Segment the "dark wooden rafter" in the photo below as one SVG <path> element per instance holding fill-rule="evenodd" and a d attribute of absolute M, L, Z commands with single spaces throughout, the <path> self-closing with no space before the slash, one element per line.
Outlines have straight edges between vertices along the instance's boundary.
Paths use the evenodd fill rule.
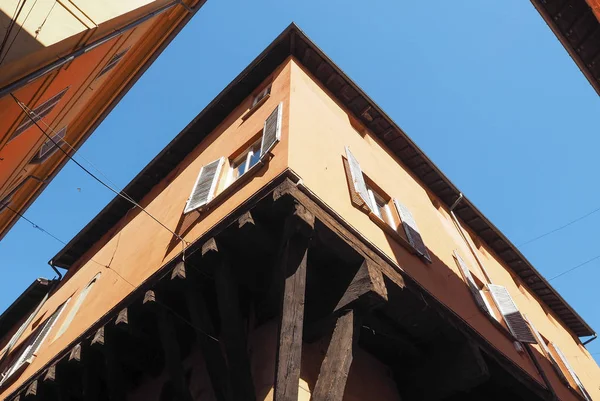
<path fill-rule="evenodd" d="M 306 285 L 307 256 L 309 244 L 314 227 L 314 216 L 310 213 L 300 204 L 294 203 L 292 212 L 285 220 L 279 254 L 279 262 L 275 269 L 276 288 L 281 288 L 280 320 L 278 326 L 277 347 L 275 375 L 275 393 L 274 400 L 279 401 L 296 401 L 298 397 L 298 389 L 300 376 L 303 328 L 304 318 L 304 305 Z"/>
<path fill-rule="evenodd" d="M 193 401 L 185 375 L 182 363 L 181 353 L 177 338 L 175 326 L 170 313 L 164 305 L 160 305 L 153 290 L 148 290 L 144 297 L 143 304 L 152 311 L 155 316 L 160 340 L 163 350 L 167 372 L 171 383 L 180 401 Z"/>
<path fill-rule="evenodd" d="M 214 266 L 215 283 L 218 307 L 221 323 L 221 336 L 224 341 L 224 346 L 227 358 L 230 384 L 233 399 L 241 401 L 245 400 L 252 401 L 256 399 L 250 361 L 247 349 L 247 334 L 240 308 L 239 293 L 239 287 L 235 276 L 232 272 L 231 260 L 226 247 L 215 238 L 212 238 L 202 246 L 202 258 L 208 263 Z"/>
<path fill-rule="evenodd" d="M 477 336 L 409 278 L 403 275 L 382 253 L 366 244 L 363 239 L 290 181 L 285 181 L 264 194 L 260 204 L 248 205 L 210 235 L 186 254 L 187 260 L 173 263 L 168 275 L 163 270 L 156 280 L 141 288 L 147 293 L 142 304 L 140 292 L 114 310 L 112 316 L 83 337 L 48 368 L 26 383 L 17 393 L 20 397 L 46 401 L 62 400 L 93 401 L 101 399 L 124 400 L 134 372 L 148 374 L 149 355 L 155 352 L 163 358 L 156 363 L 166 371 L 179 399 L 191 401 L 182 363 L 188 341 L 195 340 L 206 361 L 207 371 L 217 400 L 255 400 L 255 394 L 247 338 L 250 324 L 266 322 L 274 317 L 278 319 L 277 352 L 275 368 L 274 395 L 277 401 L 297 400 L 303 342 L 309 341 L 305 328 L 320 323 L 320 317 L 327 317 L 326 330 L 320 330 L 318 337 L 333 332 L 312 396 L 316 400 L 342 400 L 356 345 L 360 338 L 362 348 L 386 363 L 384 352 L 392 349 L 391 360 L 412 363 L 414 368 L 427 376 L 432 367 L 421 362 L 432 358 L 434 337 L 420 337 L 404 329 L 413 327 L 435 333 L 446 325 L 469 342 Z M 456 360 L 482 360 L 472 356 L 485 348 L 486 358 L 495 352 L 480 339 L 477 347 L 456 346 L 456 352 L 437 357 L 440 376 L 455 377 L 443 392 L 426 394 L 426 399 L 444 399 L 447 394 L 479 388 L 488 377 L 484 368 L 466 373 L 455 367 Z M 262 268 L 260 279 L 272 277 L 273 286 L 253 287 L 240 274 Z M 264 308 L 280 309 L 278 314 L 264 314 L 264 321 L 256 318 L 265 298 L 270 304 Z M 335 290 L 323 295 L 320 286 L 324 277 L 336 284 Z M 508 370 L 507 360 L 500 357 L 502 369 L 518 375 L 519 369 Z M 391 311 L 403 307 L 411 316 L 397 316 Z M 278 295 L 272 298 L 266 296 L 271 289 Z M 403 305 L 410 298 L 419 302 Z M 379 351 L 369 346 L 385 345 Z M 312 314 L 313 307 L 325 312 Z M 434 321 L 432 328 L 420 328 Z M 242 263 L 252 257 L 253 263 Z M 393 294 L 402 293 L 402 300 Z M 281 243 L 274 247 L 276 237 Z M 318 302 L 329 296 L 324 304 Z M 454 338 L 457 344 L 466 344 Z"/>
<path fill-rule="evenodd" d="M 232 390 L 228 374 L 226 361 L 224 359 L 214 326 L 205 301 L 199 289 L 193 284 L 197 280 L 193 278 L 197 273 L 192 269 L 188 269 L 183 261 L 176 265 L 171 275 L 171 281 L 175 281 L 184 293 L 191 321 L 195 331 L 197 340 L 204 357 L 205 366 L 211 381 L 214 393 L 218 401 L 225 401 L 232 400 Z"/>

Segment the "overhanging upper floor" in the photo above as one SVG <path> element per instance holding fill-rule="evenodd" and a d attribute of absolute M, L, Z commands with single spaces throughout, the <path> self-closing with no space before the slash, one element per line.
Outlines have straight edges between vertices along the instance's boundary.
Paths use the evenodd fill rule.
<path fill-rule="evenodd" d="M 200 113 L 123 191 L 138 202 L 160 182 L 194 149 L 245 99 L 289 56 L 293 56 L 326 88 L 395 154 L 412 172 L 431 191 L 449 207 L 459 198 L 460 192 L 389 117 L 314 44 L 297 27 L 292 24 Z M 595 334 L 587 323 L 580 317 L 496 227 L 467 199 L 463 199 L 455 211 L 464 223 L 487 244 L 510 269 L 523 280 L 532 291 L 578 336 L 587 336 Z M 130 209 L 130 203 L 121 197 L 117 197 L 50 261 L 53 265 L 68 269 L 86 252 L 123 218 Z"/>

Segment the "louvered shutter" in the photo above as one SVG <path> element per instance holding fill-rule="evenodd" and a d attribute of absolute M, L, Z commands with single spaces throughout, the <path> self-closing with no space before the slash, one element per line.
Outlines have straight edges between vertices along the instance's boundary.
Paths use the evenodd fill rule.
<path fill-rule="evenodd" d="M 48 335 L 54 324 L 64 309 L 68 302 L 67 301 L 56 310 L 52 316 L 46 320 L 46 321 L 33 335 L 28 341 L 24 348 L 15 361 L 7 371 L 0 382 L 0 385 L 16 372 L 26 363 L 30 363 L 32 359 Z"/>
<path fill-rule="evenodd" d="M 578 387 L 580 391 L 586 400 L 591 401 L 591 399 L 585 388 L 581 382 L 577 375 L 560 349 L 554 344 L 552 345 L 560 359 Z"/>
<path fill-rule="evenodd" d="M 349 167 L 353 185 L 354 192 L 359 195 L 359 196 L 367 207 L 368 206 L 372 211 L 373 207 L 371 205 L 366 185 L 362 171 L 360 165 L 357 160 L 350 151 L 346 145 L 345 151 Z"/>
<path fill-rule="evenodd" d="M 513 336 L 519 341 L 525 343 L 535 343 L 537 342 L 525 320 L 521 314 L 509 293 L 505 287 L 499 285 L 489 284 L 488 287 L 497 306 L 503 316 L 506 323 Z"/>
<path fill-rule="evenodd" d="M 187 213 L 204 205 L 210 201 L 214 196 L 221 169 L 225 159 L 224 156 L 202 167 L 185 208 L 184 213 Z"/>
<path fill-rule="evenodd" d="M 484 299 L 484 295 L 479 289 L 468 267 L 457 251 L 454 251 L 454 256 L 466 282 L 479 308 L 488 314 L 491 314 L 487 304 Z"/>
<path fill-rule="evenodd" d="M 431 262 L 431 258 L 425 245 L 412 214 L 409 209 L 396 199 L 394 199 L 394 204 L 396 208 L 407 237 L 408 241 L 418 254 L 430 262 Z"/>
<path fill-rule="evenodd" d="M 265 156 L 281 138 L 281 132 L 282 112 L 283 106 L 281 102 L 277 107 L 269 116 L 265 121 L 263 131 L 261 145 L 261 159 Z"/>
<path fill-rule="evenodd" d="M 543 338 L 539 332 L 533 324 L 527 318 L 527 321 L 538 342 L 548 358 L 561 381 L 568 384 L 567 380 L 559 365 L 553 356 L 548 346 Z"/>

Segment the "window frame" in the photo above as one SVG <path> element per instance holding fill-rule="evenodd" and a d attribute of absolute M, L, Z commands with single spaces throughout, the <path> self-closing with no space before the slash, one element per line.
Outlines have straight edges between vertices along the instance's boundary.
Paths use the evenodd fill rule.
<path fill-rule="evenodd" d="M 363 177 L 365 180 L 367 191 L 370 203 L 369 207 L 372 213 L 377 217 L 387 224 L 393 229 L 397 231 L 396 223 L 396 219 L 394 219 L 390 206 L 391 198 L 387 194 L 383 194 L 377 187 L 371 184 L 371 180 L 366 177 L 363 172 Z M 381 212 L 381 208 L 377 198 L 379 198 L 384 207 L 382 207 L 385 211 L 385 218 Z"/>
<path fill-rule="evenodd" d="M 54 133 L 55 134 L 51 137 L 57 144 L 56 146 L 51 140 L 47 138 L 37 151 L 35 156 L 31 159 L 30 164 L 40 164 L 44 162 L 54 154 L 63 143 L 66 135 L 67 126 L 64 127 Z M 45 146 L 49 147 L 43 152 Z"/>
<path fill-rule="evenodd" d="M 260 149 L 261 141 L 260 137 L 256 140 L 249 146 L 239 155 L 233 160 L 230 157 L 229 165 L 229 169 L 226 180 L 225 187 L 228 187 L 243 176 L 249 172 L 252 168 L 260 163 Z M 234 177 L 234 173 L 239 167 L 242 163 L 245 165 L 243 173 L 238 175 L 237 177 Z M 251 159 L 256 155 L 258 155 L 258 159 L 256 159 L 255 163 L 251 165 Z M 261 135 L 262 138 L 262 132 Z"/>
<path fill-rule="evenodd" d="M 70 301 L 70 296 L 66 301 L 57 308 L 52 315 L 45 320 L 23 341 L 19 349 L 19 352 L 2 373 L 0 380 L 0 388 L 16 374 L 21 371 L 35 359 L 37 353 L 44 344 Z"/>
<path fill-rule="evenodd" d="M 71 308 L 66 316 L 65 320 L 62 322 L 52 340 L 51 343 L 55 341 L 63 335 L 68 329 L 70 325 L 77 315 L 81 307 L 84 303 L 89 293 L 96 283 L 99 278 L 101 277 L 101 273 L 97 273 L 93 278 L 84 288 L 79 294 L 76 301 Z"/>
<path fill-rule="evenodd" d="M 270 97 L 272 87 L 272 83 L 270 83 L 252 97 L 253 98 L 252 103 L 250 109 L 253 109 L 257 107 L 261 104 L 269 97 Z"/>

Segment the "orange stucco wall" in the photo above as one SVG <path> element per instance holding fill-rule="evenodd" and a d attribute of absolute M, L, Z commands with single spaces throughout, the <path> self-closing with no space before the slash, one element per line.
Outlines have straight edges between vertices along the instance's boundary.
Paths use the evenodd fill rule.
<path fill-rule="evenodd" d="M 307 187 L 397 263 L 399 269 L 405 271 L 484 336 L 500 351 L 518 364 L 538 381 L 542 380 L 528 356 L 517 352 L 507 332 L 499 329 L 478 309 L 452 256 L 455 249 L 470 266 L 474 274 L 484 281 L 484 277 L 473 256 L 451 219 L 448 210 L 409 171 L 376 137 L 365 129 L 360 133 L 355 129 L 356 123 L 351 123 L 351 115 L 295 61 L 292 66 L 289 166 L 300 176 Z M 352 205 L 343 162 L 347 145 L 359 162 L 364 173 L 391 197 L 397 198 L 411 210 L 432 257 L 433 264 L 427 264 L 411 254 L 392 237 L 387 234 L 362 211 Z M 523 283 L 501 264 L 493 253 L 471 233 L 468 233 L 478 246 L 477 251 L 494 283 L 506 286 L 519 308 L 545 337 L 559 346 L 592 396 L 600 399 L 597 383 L 600 378 L 600 370 L 590 355 L 570 332 L 553 318 Z M 558 380 L 551 367 L 540 354 L 545 369 L 562 400 L 576 399 Z"/>
<path fill-rule="evenodd" d="M 17 387 L 28 377 L 39 369 L 131 292 L 136 287 L 181 251 L 181 246 L 171 246 L 173 236 L 145 214 L 132 209 L 127 216 L 83 257 L 81 261 L 70 270 L 62 285 L 44 306 L 34 321 L 42 322 L 66 300 L 73 296 L 72 306 L 78 294 L 98 272 L 102 273 L 68 330 L 56 340 L 52 341 L 68 310 L 61 316 L 33 362 L 13 384 L 0 391 L 0 399 Z M 280 67 L 272 76 L 272 88 L 270 97 L 250 115 L 244 118 L 252 102 L 251 96 L 231 114 L 164 180 L 145 197 L 141 204 L 147 211 L 173 230 L 180 226 L 184 207 L 200 170 L 202 166 L 223 156 L 230 157 L 240 151 L 254 138 L 258 139 L 265 120 L 279 103 L 283 101 L 282 139 L 272 150 L 273 158 L 236 191 L 220 203 L 211 207 L 210 212 L 200 214 L 198 220 L 184 234 L 185 241 L 192 242 L 214 226 L 244 201 L 283 171 L 287 166 L 290 64 Z M 22 340 L 30 334 L 33 328 L 29 327 Z"/>
<path fill-rule="evenodd" d="M 397 264 L 398 268 L 409 274 L 491 342 L 494 346 L 538 381 L 542 380 L 528 356 L 517 352 L 508 333 L 490 322 L 477 308 L 452 256 L 456 249 L 473 269 L 473 274 L 483 280 L 482 273 L 449 216 L 447 209 L 367 130 L 357 131 L 351 116 L 291 57 L 279 67 L 257 90 L 272 82 L 271 96 L 252 113 L 248 113 L 252 100 L 251 95 L 233 112 L 158 185 L 140 202 L 146 209 L 173 231 L 182 225 L 184 207 L 201 166 L 220 157 L 234 157 L 258 136 L 267 117 L 279 103 L 283 101 L 282 139 L 273 150 L 274 157 L 234 192 L 202 213 L 183 235 L 189 243 L 200 237 L 247 199 L 289 167 L 301 177 L 305 185 Z M 181 246 L 173 246 L 173 236 L 145 214 L 133 209 L 78 261 L 34 320 L 34 324 L 42 322 L 60 305 L 72 296 L 71 301 L 32 363 L 14 383 L 0 391 L 1 400 L 76 339 L 146 279 L 181 251 Z M 433 264 L 425 264 L 388 235 L 363 212 L 352 205 L 343 164 L 344 146 L 349 146 L 367 176 L 389 195 L 400 199 L 413 213 L 433 260 Z M 555 319 L 518 278 L 514 277 L 472 233 L 468 233 L 494 282 L 507 287 L 521 311 L 531 320 L 542 334 L 560 347 L 593 397 L 600 399 L 597 383 L 600 371 L 589 354 L 576 338 Z M 372 380 L 382 400 L 397 400 L 394 386 L 386 381 L 383 367 L 366 353 L 360 353 L 350 375 L 381 377 Z M 303 355 L 301 394 L 308 400 L 311 387 L 315 380 L 324 344 L 306 345 Z M 56 332 L 80 292 L 98 272 L 103 273 L 66 332 L 55 340 Z M 253 358 L 254 377 L 259 399 L 269 399 L 273 376 L 268 365 Z M 558 379 L 536 345 L 538 358 L 562 401 L 577 399 Z M 273 333 L 267 326 L 257 329 L 251 342 L 264 361 L 269 359 L 266 344 Z M 349 399 L 370 399 L 374 390 L 362 380 L 349 380 Z M 36 328 L 28 327 L 22 342 Z M 0 341 L 0 348 L 8 341 L 10 335 Z"/>

